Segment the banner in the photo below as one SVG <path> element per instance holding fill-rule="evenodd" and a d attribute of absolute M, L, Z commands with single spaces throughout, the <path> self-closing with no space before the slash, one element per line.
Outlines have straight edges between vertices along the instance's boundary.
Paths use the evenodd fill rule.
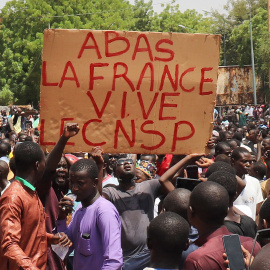
<path fill-rule="evenodd" d="M 114 31 L 49 29 L 44 31 L 44 40 L 41 85 L 41 127 L 40 144 L 50 151 L 59 138 L 66 122 L 77 122 L 81 129 L 80 133 L 69 141 L 65 152 L 90 151 L 95 146 L 101 146 L 107 153 L 150 153 L 163 154 L 168 153 L 179 154 L 200 153 L 205 151 L 205 146 L 211 134 L 217 82 L 217 73 L 219 61 L 220 35 L 169 33 L 135 32 Z"/>

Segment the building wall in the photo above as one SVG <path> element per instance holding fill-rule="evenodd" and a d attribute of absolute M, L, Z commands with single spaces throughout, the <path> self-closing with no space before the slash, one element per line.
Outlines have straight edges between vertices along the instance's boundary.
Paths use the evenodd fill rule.
<path fill-rule="evenodd" d="M 223 66 L 219 67 L 218 74 L 217 88 L 217 92 L 216 105 L 219 106 L 223 105 L 244 104 L 254 104 L 253 92 L 252 71 L 252 67 L 250 66 L 238 67 L 240 66 Z M 264 98 L 262 94 L 259 90 L 261 87 L 261 82 L 258 77 L 256 80 L 257 94 L 257 104 L 264 103 Z"/>

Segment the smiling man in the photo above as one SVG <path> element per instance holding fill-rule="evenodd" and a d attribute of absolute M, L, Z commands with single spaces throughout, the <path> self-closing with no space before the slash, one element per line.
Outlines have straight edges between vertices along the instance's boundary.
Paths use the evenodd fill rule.
<path fill-rule="evenodd" d="M 119 215 L 114 205 L 100 196 L 97 188 L 98 180 L 98 168 L 94 161 L 87 159 L 81 159 L 72 165 L 69 172 L 70 184 L 70 189 L 77 197 L 76 201 L 82 202 L 77 208 L 68 227 L 66 227 L 66 220 L 67 214 L 71 212 L 72 207 L 72 203 L 71 199 L 64 197 L 59 204 L 61 210 L 57 222 L 57 230 L 60 232 L 66 232 L 73 241 L 73 246 L 75 250 L 74 256 L 73 269 L 76 270 L 93 269 L 98 270 L 120 270 L 122 266 L 121 231 L 121 223 Z"/>

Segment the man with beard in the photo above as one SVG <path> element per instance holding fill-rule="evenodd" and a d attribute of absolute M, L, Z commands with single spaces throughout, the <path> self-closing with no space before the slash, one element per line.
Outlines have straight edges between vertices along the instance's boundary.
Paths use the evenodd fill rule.
<path fill-rule="evenodd" d="M 136 183 L 135 167 L 134 160 L 127 158 L 121 158 L 117 161 L 115 173 L 120 185 L 116 187 L 105 187 L 102 191 L 99 184 L 100 191 L 104 197 L 113 203 L 120 214 L 122 226 L 122 233 L 121 237 L 124 261 L 124 262 L 133 256 L 141 252 L 146 248 L 147 228 L 150 222 L 153 218 L 154 201 L 160 194 L 161 187 L 163 187 L 163 193 L 167 193 L 172 190 L 166 185 L 169 180 L 163 178 L 146 181 L 140 183 Z M 95 158 L 100 170 L 103 161 L 101 155 L 102 151 L 99 147 L 95 153 L 92 152 L 92 156 Z M 124 265 L 122 269 L 126 269 Z"/>

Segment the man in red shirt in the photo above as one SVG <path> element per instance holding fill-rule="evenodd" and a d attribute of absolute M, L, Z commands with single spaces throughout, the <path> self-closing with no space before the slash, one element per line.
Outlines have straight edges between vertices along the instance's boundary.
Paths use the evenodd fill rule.
<path fill-rule="evenodd" d="M 198 230 L 199 238 L 194 242 L 200 248 L 190 254 L 185 261 L 184 269 L 190 270 L 197 269 L 209 269 L 213 270 L 226 269 L 222 255 L 225 251 L 223 245 L 222 236 L 231 234 L 224 225 L 224 219 L 227 215 L 229 203 L 229 198 L 228 193 L 224 187 L 214 182 L 202 182 L 191 192 L 190 203 L 188 214 L 190 223 Z M 249 237 L 239 236 L 241 244 L 244 248 L 251 252 L 254 240 Z M 259 244 L 256 243 L 254 251 L 254 257 L 259 252 L 260 248 Z"/>

